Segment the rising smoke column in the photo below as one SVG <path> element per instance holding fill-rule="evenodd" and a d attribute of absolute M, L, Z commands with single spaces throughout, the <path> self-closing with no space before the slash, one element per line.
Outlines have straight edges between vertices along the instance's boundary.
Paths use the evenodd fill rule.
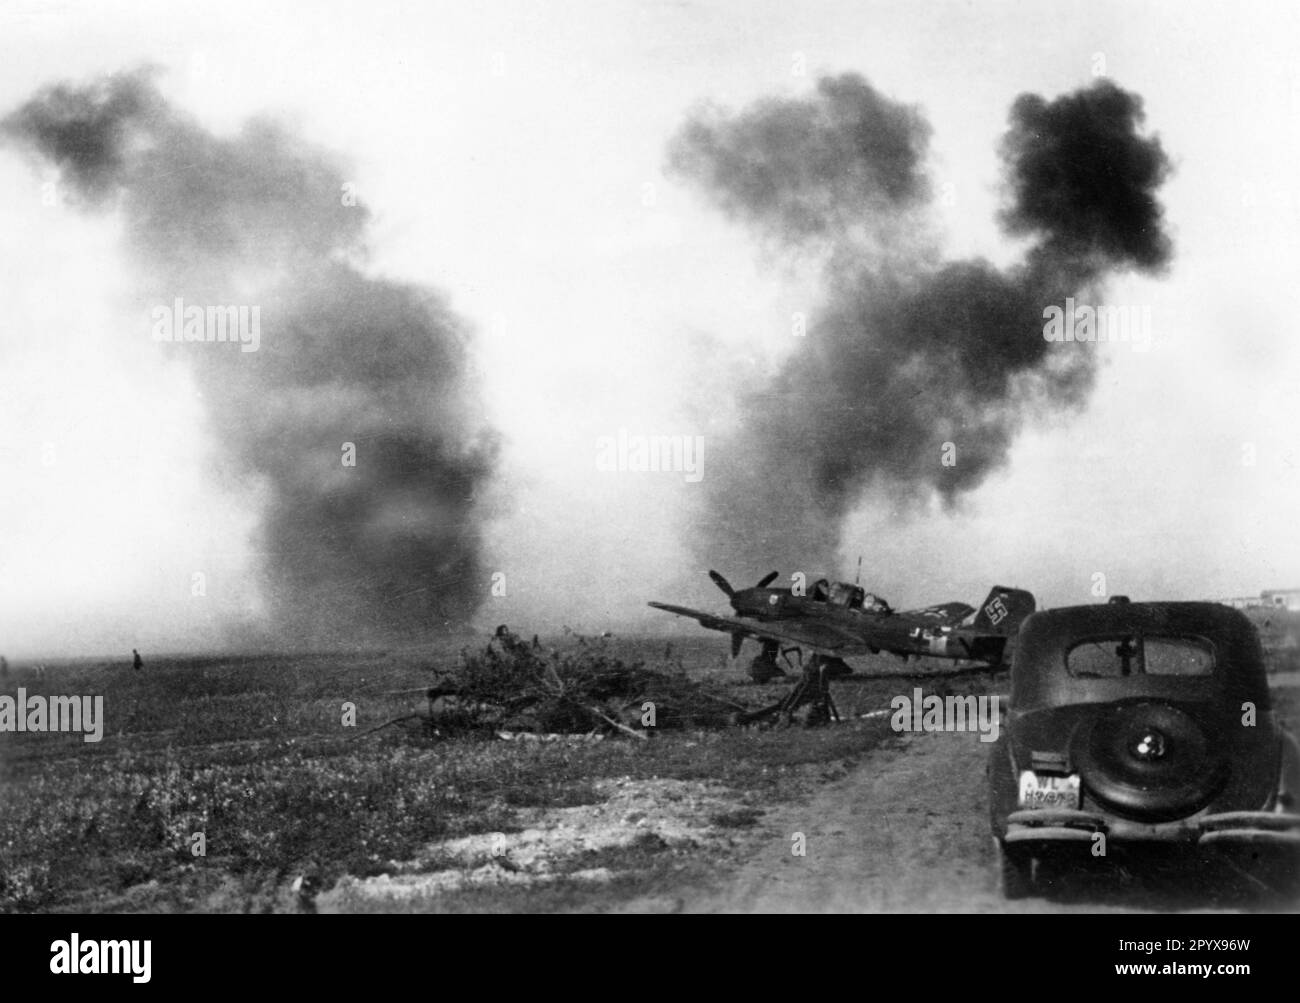
<path fill-rule="evenodd" d="M 272 122 L 250 121 L 236 137 L 215 137 L 167 103 L 144 71 L 111 76 L 86 86 L 59 85 L 46 88 L 0 122 L 2 137 L 56 166 L 75 200 L 87 209 L 120 208 L 139 277 L 142 320 L 121 336 L 148 341 L 152 305 L 259 305 L 261 312 L 260 348 L 253 353 L 222 343 L 158 344 L 192 367 L 210 410 L 210 423 L 236 474 L 256 483 L 268 500 L 260 525 L 266 589 L 280 636 L 315 644 L 378 641 L 396 634 L 409 638 L 464 622 L 482 595 L 478 494 L 494 470 L 495 440 L 483 419 L 466 349 L 467 330 L 438 295 L 422 288 L 371 278 L 358 269 L 368 212 L 346 197 L 346 174 L 332 158 Z M 355 444 L 355 467 L 343 466 L 343 443 Z"/>
<path fill-rule="evenodd" d="M 1142 100 L 1105 80 L 1050 102 L 1029 94 L 1016 99 L 1000 149 L 1009 203 L 999 219 L 1006 232 L 1032 241 L 1020 265 L 1000 270 L 984 260 L 944 261 L 927 232 L 930 190 L 923 167 L 930 129 L 917 110 L 884 97 L 857 74 L 822 79 L 808 99 L 765 100 L 735 115 L 708 108 L 690 118 L 670 144 L 669 169 L 705 190 L 722 210 L 786 252 L 824 260 L 823 301 L 799 344 L 770 383 L 741 401 L 741 428 L 732 440 L 713 450 L 700 521 L 700 558 L 737 563 L 759 551 L 776 567 L 833 567 L 843 518 L 868 490 L 881 489 L 904 505 L 938 497 L 949 507 L 1004 463 L 1024 419 L 1040 410 L 1081 408 L 1095 380 L 1096 353 L 1083 346 L 1053 344 L 1043 339 L 1043 309 L 1070 296 L 1096 296 L 1106 275 L 1125 269 L 1159 273 L 1173 253 L 1155 193 L 1171 168 L 1158 139 L 1141 136 Z M 956 466 L 940 464 L 943 443 L 956 444 Z"/>

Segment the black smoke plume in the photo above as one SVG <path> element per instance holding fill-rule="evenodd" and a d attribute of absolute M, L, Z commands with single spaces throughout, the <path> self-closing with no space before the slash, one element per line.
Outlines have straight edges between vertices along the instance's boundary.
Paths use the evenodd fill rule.
<path fill-rule="evenodd" d="M 937 497 L 949 506 L 1003 465 L 1024 419 L 1040 410 L 1082 407 L 1094 382 L 1097 353 L 1090 346 L 1044 340 L 1044 308 L 1073 296 L 1097 295 L 1104 277 L 1121 269 L 1160 272 L 1172 255 L 1155 192 L 1171 168 L 1158 139 L 1143 137 L 1141 100 L 1106 80 L 1052 101 L 1025 94 L 1014 103 L 1001 151 L 1009 202 L 1000 219 L 1006 232 L 1030 240 L 1021 264 L 1002 270 L 983 260 L 943 261 L 929 234 L 926 212 L 932 192 L 923 167 L 930 130 L 918 111 L 884 97 L 856 74 L 822 79 L 809 99 L 763 101 L 737 115 L 706 108 L 692 117 L 670 144 L 669 169 L 702 187 L 724 211 L 795 254 L 818 250 L 824 263 L 823 298 L 802 339 L 772 381 L 742 401 L 740 430 L 713 452 L 701 520 L 700 558 L 742 565 L 761 553 L 764 566 L 833 567 L 843 517 L 870 491 L 882 490 L 904 505 Z M 955 466 L 941 463 L 945 442 L 954 445 Z"/>
<path fill-rule="evenodd" d="M 277 124 L 253 120 L 232 138 L 215 136 L 165 102 L 147 71 L 115 75 L 84 86 L 62 84 L 46 88 L 0 123 L 4 138 L 54 165 L 75 200 L 87 208 L 120 208 L 139 278 L 141 305 L 259 305 L 262 314 L 259 350 L 221 343 L 158 344 L 192 366 L 208 407 L 210 423 L 234 470 L 267 498 L 259 532 L 266 590 L 279 636 L 304 643 L 370 643 L 398 635 L 411 638 L 461 624 L 486 592 L 480 565 L 481 491 L 495 467 L 495 438 L 483 419 L 468 353 L 466 328 L 438 295 L 422 288 L 368 277 L 360 268 L 368 212 L 351 198 L 342 165 Z M 142 309 L 140 325 L 121 332 L 127 338 L 150 340 L 149 309 Z M 344 466 L 344 442 L 355 446 L 355 466 Z"/>

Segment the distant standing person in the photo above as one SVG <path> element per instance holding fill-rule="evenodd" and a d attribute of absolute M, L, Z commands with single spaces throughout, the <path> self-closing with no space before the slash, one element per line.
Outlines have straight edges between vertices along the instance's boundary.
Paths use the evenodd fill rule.
<path fill-rule="evenodd" d="M 137 649 L 133 649 L 133 665 L 135 670 L 141 670 L 143 667 L 143 661 Z"/>
<path fill-rule="evenodd" d="M 9 675 L 9 666 L 7 660 L 4 656 L 0 656 L 0 679 L 7 679 Z"/>

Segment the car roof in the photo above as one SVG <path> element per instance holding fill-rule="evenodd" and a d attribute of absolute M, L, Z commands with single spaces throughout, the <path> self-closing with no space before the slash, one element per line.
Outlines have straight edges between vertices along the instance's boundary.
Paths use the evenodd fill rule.
<path fill-rule="evenodd" d="M 1074 634 L 1113 630 L 1149 633 L 1168 631 L 1178 634 L 1234 633 L 1251 627 L 1249 620 L 1238 610 L 1219 603 L 1204 601 L 1156 601 L 1152 602 L 1114 602 L 1064 607 L 1034 612 L 1022 625 L 1022 630 L 1064 632 Z"/>
<path fill-rule="evenodd" d="M 1137 696 L 1198 698 L 1253 699 L 1268 707 L 1266 674 L 1258 635 L 1251 621 L 1240 611 L 1218 603 L 1181 601 L 1173 602 L 1121 602 L 1059 608 L 1035 612 L 1021 624 L 1012 663 L 1011 705 L 1023 708 L 1110 700 Z M 1199 636 L 1214 644 L 1216 665 L 1213 677 L 1135 676 L 1118 679 L 1088 679 L 1073 677 L 1066 670 L 1064 653 L 1077 641 L 1131 633 L 1166 637 Z"/>

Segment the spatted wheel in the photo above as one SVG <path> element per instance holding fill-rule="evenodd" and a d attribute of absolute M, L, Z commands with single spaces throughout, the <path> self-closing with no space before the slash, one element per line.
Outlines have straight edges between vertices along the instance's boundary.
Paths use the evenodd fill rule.
<path fill-rule="evenodd" d="M 756 683 L 764 683 L 783 674 L 775 661 L 758 654 L 752 659 L 749 670 L 750 678 Z"/>

